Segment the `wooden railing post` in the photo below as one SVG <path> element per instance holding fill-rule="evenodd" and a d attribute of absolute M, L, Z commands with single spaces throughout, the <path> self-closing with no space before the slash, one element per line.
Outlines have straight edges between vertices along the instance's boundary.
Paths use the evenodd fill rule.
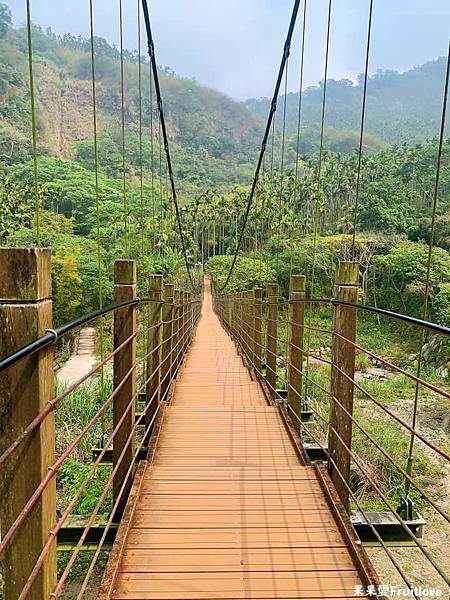
<path fill-rule="evenodd" d="M 266 377 L 271 396 L 274 401 L 276 399 L 277 373 L 277 346 L 278 324 L 278 285 L 275 283 L 267 285 L 268 309 L 267 342 Z"/>
<path fill-rule="evenodd" d="M 254 367 L 255 371 L 260 375 L 262 374 L 262 303 L 262 288 L 255 288 L 253 292 L 253 345 Z"/>
<path fill-rule="evenodd" d="M 51 276 L 51 252 L 47 249 L 7 249 L 0 249 L 0 359 L 5 357 L 45 333 L 52 325 Z M 18 436 L 54 396 L 53 348 L 50 346 L 18 362 L 0 375 L 0 454 L 15 441 Z M 55 458 L 55 431 L 54 414 L 50 413 L 39 427 L 20 448 L 3 469 L 0 484 L 0 516 L 2 535 L 6 533 L 47 473 Z M 4 598 L 12 600 L 18 598 L 56 521 L 56 482 L 54 477 L 44 490 L 41 498 L 25 521 L 3 557 L 3 570 Z M 41 600 L 49 597 L 56 583 L 56 543 L 53 543 L 29 595 L 31 600 Z"/>
<path fill-rule="evenodd" d="M 173 302 L 174 288 L 173 284 L 165 284 L 164 289 L 164 302 L 162 312 L 162 341 L 161 364 L 160 396 L 161 400 L 165 400 L 167 395 L 170 384 L 170 367 L 171 345 L 171 338 L 173 322 Z"/>
<path fill-rule="evenodd" d="M 356 338 L 357 310 L 351 307 L 340 305 L 335 305 L 333 326 L 334 332 L 332 350 L 331 390 L 332 396 L 331 401 L 329 439 L 329 454 L 331 459 L 328 466 L 330 475 L 338 494 L 347 510 L 350 510 L 349 492 L 345 484 L 349 485 L 350 475 L 351 457 L 349 452 L 352 442 L 352 420 L 346 412 L 353 415 L 353 407 L 355 364 L 355 348 L 353 344 Z M 340 262 L 337 269 L 333 297 L 338 300 L 356 303 L 358 294 L 359 266 L 357 262 Z"/>
<path fill-rule="evenodd" d="M 136 389 L 136 336 L 114 356 L 113 386 L 115 390 L 120 387 L 114 398 L 113 405 L 113 428 L 115 429 L 125 412 L 126 415 L 113 440 L 113 467 L 118 466 L 113 482 L 113 494 L 114 502 L 119 499 L 116 515 L 120 516 L 123 512 L 132 483 L 133 471 L 126 477 L 130 466 L 134 463 L 135 443 L 135 411 Z M 116 260 L 114 264 L 114 302 L 119 303 L 136 299 L 137 281 L 136 262 L 132 260 Z M 113 337 L 114 349 L 118 348 L 123 342 L 137 332 L 137 317 L 136 304 L 114 311 L 114 330 Z"/>
<path fill-rule="evenodd" d="M 243 325 L 242 320 L 243 309 L 242 294 L 241 292 L 237 292 L 235 298 L 236 296 L 236 319 L 237 339 L 239 347 L 242 348 L 243 332 L 243 328 L 242 330 Z"/>
<path fill-rule="evenodd" d="M 300 423 L 302 404 L 302 386 L 304 326 L 304 320 L 305 306 L 303 302 L 297 302 L 305 298 L 305 276 L 301 275 L 292 275 L 290 283 L 289 328 L 289 349 L 288 372 L 288 403 L 295 415 L 297 415 L 298 419 L 294 417 L 293 422 L 299 434 L 301 431 L 301 427 Z"/>
<path fill-rule="evenodd" d="M 183 341 L 182 346 L 182 350 L 180 358 L 180 362 L 182 362 L 189 345 L 188 332 L 188 310 L 190 294 L 187 290 L 183 294 L 183 307 L 182 330 L 182 339 Z"/>
<path fill-rule="evenodd" d="M 148 309 L 148 346 L 147 369 L 146 398 L 146 414 L 145 421 L 147 430 L 152 422 L 160 400 L 160 375 L 161 353 L 161 332 L 162 310 L 163 280 L 162 275 L 155 274 L 150 276 L 149 289 L 149 299 L 152 301 Z"/>
<path fill-rule="evenodd" d="M 253 301 L 253 290 L 248 290 L 246 293 L 246 322 L 247 344 L 247 358 L 251 367 L 253 364 Z"/>
<path fill-rule="evenodd" d="M 183 334 L 182 329 L 184 305 L 183 300 L 183 292 L 179 289 L 174 289 L 174 301 L 173 314 L 174 324 L 172 330 L 173 339 L 172 342 L 171 374 L 172 378 L 176 375 L 182 359 L 182 354 L 181 349 L 183 341 Z"/>

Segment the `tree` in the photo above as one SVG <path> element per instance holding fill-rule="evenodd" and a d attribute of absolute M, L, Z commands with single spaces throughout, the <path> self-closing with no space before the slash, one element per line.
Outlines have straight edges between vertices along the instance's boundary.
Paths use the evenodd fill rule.
<path fill-rule="evenodd" d="M 8 31 L 12 24 L 12 17 L 11 12 L 8 6 L 4 3 L 0 3 L 0 38 L 6 37 Z"/>

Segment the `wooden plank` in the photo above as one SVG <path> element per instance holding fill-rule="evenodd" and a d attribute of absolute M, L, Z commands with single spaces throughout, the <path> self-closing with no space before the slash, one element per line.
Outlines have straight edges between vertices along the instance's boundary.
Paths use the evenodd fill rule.
<path fill-rule="evenodd" d="M 170 479 L 202 480 L 203 479 L 211 480 L 224 479 L 243 479 L 250 480 L 255 479 L 259 480 L 308 479 L 316 480 L 316 474 L 311 471 L 311 469 L 299 466 L 288 468 L 279 467 L 279 469 L 246 467 L 241 468 L 231 467 L 212 468 L 210 467 L 183 469 L 158 466 L 153 466 L 149 471 L 153 480 Z"/>
<path fill-rule="evenodd" d="M 219 549 L 213 553 L 200 552 L 193 554 L 191 550 L 171 550 L 161 549 L 157 553 L 147 549 L 128 549 L 124 555 L 121 567 L 122 572 L 145 572 L 149 573 L 162 572 L 196 572 L 248 571 L 297 571 L 301 572 L 317 569 L 323 571 L 353 571 L 354 567 L 346 548 L 320 548 L 313 556 L 308 548 L 295 548 L 286 550 L 281 548 L 257 549 Z"/>
<path fill-rule="evenodd" d="M 146 479 L 143 484 L 142 489 L 142 493 L 163 494 L 168 494 L 172 493 L 181 494 L 189 494 L 187 493 L 211 495 L 212 494 L 230 494 L 237 493 L 241 495 L 252 494 L 266 495 L 275 494 L 320 493 L 321 489 L 317 480 L 293 481 L 283 481 L 279 482 L 267 481 L 232 481 L 227 482 L 219 481 L 172 481 L 150 480 Z"/>
<path fill-rule="evenodd" d="M 228 548 L 232 547 L 251 548 L 264 548 L 277 547 L 281 548 L 302 547 L 316 547 L 345 546 L 343 540 L 336 526 L 331 523 L 327 529 L 311 527 L 277 527 L 264 529 L 252 527 L 248 527 L 244 529 L 234 528 L 206 528 L 199 530 L 194 530 L 187 528 L 169 529 L 145 528 L 131 528 L 128 539 L 128 548 L 136 547 L 159 548 L 211 548 Z"/>
<path fill-rule="evenodd" d="M 305 510 L 314 510 L 327 507 L 327 503 L 321 494 L 298 494 L 248 495 L 244 496 L 240 494 L 214 495 L 201 495 L 195 494 L 185 495 L 181 494 L 171 495 L 163 495 L 141 494 L 141 510 L 177 510 L 181 508 L 187 508 L 200 511 L 213 509 L 217 510 L 222 509 L 227 510 L 231 507 L 240 507 L 244 510 L 261 510 L 292 509 L 301 508 Z"/>
<path fill-rule="evenodd" d="M 134 521 L 134 527 L 149 528 L 192 528 L 201 529 L 213 527 L 219 528 L 224 527 L 236 527 L 240 528 L 251 527 L 262 527 L 266 528 L 286 526 L 291 523 L 297 526 L 312 527 L 327 527 L 329 523 L 329 512 L 326 508 L 321 511 L 307 512 L 300 508 L 295 510 L 247 511 L 237 509 L 217 511 L 212 510 L 198 511 L 181 510 L 173 511 L 148 511 L 140 510 Z"/>
<path fill-rule="evenodd" d="M 277 573 L 276 580 L 273 573 L 264 573 L 258 572 L 249 574 L 219 573 L 185 573 L 175 578 L 171 573 L 146 574 L 142 573 L 120 574 L 114 598 L 133 598 L 138 599 L 175 598 L 183 600 L 209 598 L 301 598 L 305 597 L 322 598 L 344 598 L 353 593 L 359 580 L 355 572 L 346 572 L 342 574 L 312 571 L 304 573 L 282 572 Z"/>

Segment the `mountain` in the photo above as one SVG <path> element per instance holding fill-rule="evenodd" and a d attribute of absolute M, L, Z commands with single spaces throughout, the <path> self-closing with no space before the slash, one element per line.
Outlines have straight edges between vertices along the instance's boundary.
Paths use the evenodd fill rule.
<path fill-rule="evenodd" d="M 446 59 L 441 57 L 402 73 L 391 71 L 379 71 L 369 78 L 367 92 L 367 103 L 365 131 L 373 136 L 372 143 L 399 144 L 403 143 L 412 144 L 421 142 L 436 135 L 439 131 L 446 63 Z M 351 133 L 359 130 L 360 125 L 363 79 L 361 75 L 356 84 L 346 79 L 337 80 L 331 79 L 327 81 L 326 112 L 326 125 L 332 135 L 333 131 L 348 131 L 351 139 Z M 318 126 L 320 122 L 323 90 L 323 82 L 304 90 L 302 102 L 302 124 L 306 130 L 306 138 L 310 137 L 308 128 Z M 289 93 L 287 97 L 287 133 L 294 136 L 297 132 L 299 93 Z M 268 98 L 248 99 L 244 104 L 255 115 L 265 119 L 271 102 Z M 278 101 L 278 121 L 280 127 L 280 115 L 284 97 Z M 306 152 L 312 148 L 305 147 Z"/>
<path fill-rule="evenodd" d="M 168 69 L 160 69 L 160 79 L 176 177 L 183 191 L 190 193 L 209 187 L 227 187 L 231 184 L 246 182 L 252 173 L 263 130 L 263 122 L 242 104 L 218 92 L 200 85 L 195 81 L 178 77 Z M 88 40 L 70 35 L 58 37 L 49 30 L 33 27 L 33 44 L 39 154 L 74 159 L 85 167 L 93 168 L 93 121 L 90 44 Z M 31 128 L 26 29 L 14 29 L 8 25 L 0 28 L 0 163 L 8 165 L 31 158 Z M 122 165 L 120 55 L 117 48 L 96 37 L 96 84 L 98 112 L 100 169 L 109 177 L 121 173 Z M 130 177 L 137 177 L 140 171 L 138 58 L 135 53 L 126 52 L 124 68 L 125 92 L 125 142 L 127 171 Z M 144 172 L 149 173 L 152 157 L 150 124 L 153 119 L 153 159 L 157 175 L 159 167 L 159 149 L 156 99 L 150 112 L 150 68 L 148 62 L 142 65 L 143 151 Z"/>

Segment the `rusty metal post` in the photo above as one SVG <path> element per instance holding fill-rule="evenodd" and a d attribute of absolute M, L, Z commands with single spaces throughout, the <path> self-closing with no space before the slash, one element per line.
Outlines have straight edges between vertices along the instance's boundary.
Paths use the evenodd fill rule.
<path fill-rule="evenodd" d="M 261 376 L 262 374 L 262 303 L 262 288 L 255 288 L 253 291 L 253 345 L 254 367 L 256 372 Z"/>
<path fill-rule="evenodd" d="M 267 342 L 266 377 L 271 396 L 274 401 L 276 398 L 277 374 L 277 354 L 278 318 L 278 285 L 275 283 L 267 285 L 268 309 Z"/>
<path fill-rule="evenodd" d="M 113 482 L 113 491 L 114 503 L 120 497 L 117 508 L 117 514 L 121 515 L 125 507 L 128 494 L 131 488 L 133 472 L 128 475 L 128 480 L 122 492 L 122 487 L 125 482 L 129 468 L 134 463 L 135 441 L 135 413 L 136 385 L 136 336 L 114 356 L 113 377 L 113 383 L 114 391 L 120 387 L 114 398 L 113 405 L 113 428 L 115 429 L 125 412 L 126 415 L 115 436 L 113 443 L 113 465 L 114 469 L 119 464 Z M 114 264 L 114 302 L 119 303 L 136 299 L 137 281 L 136 262 L 132 260 L 116 260 Z M 113 337 L 114 349 L 118 348 L 128 338 L 137 332 L 137 325 L 136 304 L 114 311 L 114 328 Z"/>
<path fill-rule="evenodd" d="M 162 341 L 161 364 L 161 381 L 160 386 L 161 392 L 161 400 L 165 400 L 167 395 L 170 384 L 170 369 L 171 347 L 171 340 L 173 321 L 173 300 L 174 288 L 173 284 L 166 284 L 164 287 L 164 300 L 162 312 Z"/>
<path fill-rule="evenodd" d="M 352 420 L 345 411 L 352 415 L 353 409 L 355 362 L 355 350 L 354 343 L 356 338 L 357 310 L 351 307 L 337 304 L 334 308 L 333 332 L 339 335 L 333 335 L 332 355 L 330 423 L 329 432 L 329 454 L 334 464 L 330 460 L 328 467 L 330 475 L 338 494 L 346 509 L 350 511 L 349 493 L 344 483 L 349 484 L 350 475 L 351 457 L 349 452 L 352 442 Z M 359 275 L 359 263 L 353 262 L 339 262 L 336 274 L 334 292 L 334 299 L 357 303 Z"/>
<path fill-rule="evenodd" d="M 162 310 L 163 276 L 155 274 L 150 276 L 149 289 L 149 298 L 152 302 L 148 306 L 148 343 L 146 397 L 146 414 L 145 418 L 146 430 L 149 428 L 160 401 L 160 375 L 161 353 L 161 332 Z"/>
<path fill-rule="evenodd" d="M 5 357 L 45 333 L 52 325 L 51 274 L 51 252 L 47 249 L 5 249 L 0 249 L 0 359 Z M 49 346 L 21 360 L 0 375 L 0 454 L 10 446 L 43 408 L 54 398 L 53 347 Z M 55 431 L 54 414 L 50 413 L 39 427 L 27 440 L 3 468 L 0 481 L 0 518 L 3 537 L 14 522 L 30 497 L 47 474 L 55 459 Z M 3 558 L 3 578 L 5 599 L 18 598 L 56 521 L 56 482 L 53 478 L 7 550 Z M 29 598 L 35 600 L 49 597 L 56 582 L 56 541 L 52 546 L 39 573 Z"/>
<path fill-rule="evenodd" d="M 301 431 L 301 427 L 300 423 L 302 404 L 302 382 L 303 360 L 304 322 L 305 304 L 299 301 L 305 299 L 305 276 L 301 275 L 291 275 L 290 287 L 289 322 L 289 338 L 288 383 L 288 403 L 294 413 L 298 418 L 294 418 L 293 423 L 299 434 Z"/>

